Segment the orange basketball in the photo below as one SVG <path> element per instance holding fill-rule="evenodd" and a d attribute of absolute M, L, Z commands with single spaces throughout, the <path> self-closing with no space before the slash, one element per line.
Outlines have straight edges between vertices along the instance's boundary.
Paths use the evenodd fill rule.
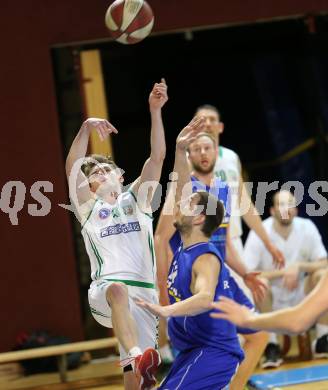
<path fill-rule="evenodd" d="M 139 42 L 148 36 L 152 29 L 154 22 L 154 16 L 152 10 L 146 1 L 142 0 L 115 0 L 109 7 L 106 13 L 105 20 L 106 25 L 114 39 L 119 42 L 125 44 L 133 44 Z"/>

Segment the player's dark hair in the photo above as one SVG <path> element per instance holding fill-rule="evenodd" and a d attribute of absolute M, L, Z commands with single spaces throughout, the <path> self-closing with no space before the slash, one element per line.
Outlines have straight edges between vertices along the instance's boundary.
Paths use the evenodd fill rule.
<path fill-rule="evenodd" d="M 225 212 L 223 204 L 214 196 L 206 191 L 202 190 L 198 190 L 196 193 L 201 197 L 199 198 L 198 205 L 203 206 L 204 210 L 202 212 L 203 215 L 205 215 L 205 221 L 201 229 L 206 237 L 210 237 L 218 228 L 221 225 Z"/>
<path fill-rule="evenodd" d="M 197 108 L 195 112 L 195 114 L 196 116 L 199 111 L 204 109 L 205 110 L 210 110 L 217 113 L 217 114 L 220 121 L 221 115 L 219 111 L 215 106 L 209 104 L 206 104 L 202 105 L 198 107 Z"/>
<path fill-rule="evenodd" d="M 82 172 L 84 173 L 86 177 L 89 177 L 90 173 L 94 166 L 98 164 L 108 164 L 114 169 L 118 168 L 111 156 L 105 156 L 97 154 L 93 154 L 87 157 L 86 157 L 81 167 Z"/>

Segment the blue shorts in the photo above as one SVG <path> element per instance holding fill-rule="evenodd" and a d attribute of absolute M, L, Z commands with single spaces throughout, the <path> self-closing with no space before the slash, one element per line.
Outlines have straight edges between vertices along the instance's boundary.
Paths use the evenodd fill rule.
<path fill-rule="evenodd" d="M 230 276 L 229 283 L 230 288 L 233 294 L 233 299 L 238 303 L 245 306 L 250 309 L 254 311 L 255 309 L 254 305 L 253 304 L 245 294 L 232 276 Z M 253 334 L 259 332 L 256 330 L 240 327 L 236 327 L 238 335 L 239 334 Z"/>
<path fill-rule="evenodd" d="M 240 360 L 237 356 L 213 347 L 200 347 L 178 353 L 178 354 L 167 376 L 158 389 L 163 390 L 221 390 L 227 388 L 238 367 Z"/>

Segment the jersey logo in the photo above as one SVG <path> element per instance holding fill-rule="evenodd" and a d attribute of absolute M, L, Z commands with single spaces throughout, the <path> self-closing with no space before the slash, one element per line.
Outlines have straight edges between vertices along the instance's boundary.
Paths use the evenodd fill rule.
<path fill-rule="evenodd" d="M 110 210 L 106 208 L 101 208 L 103 209 L 100 209 L 98 214 L 100 219 L 104 219 L 108 218 L 110 214 Z"/>
<path fill-rule="evenodd" d="M 101 229 L 100 233 L 100 237 L 102 238 L 113 235 L 117 235 L 123 233 L 128 233 L 137 231 L 141 231 L 141 228 L 139 222 L 130 222 L 126 224 L 118 224 L 113 226 L 109 226 L 103 229 Z"/>
<path fill-rule="evenodd" d="M 229 289 L 230 288 L 229 283 L 227 280 L 224 280 L 223 283 L 223 287 L 224 291 L 225 289 Z"/>
<path fill-rule="evenodd" d="M 133 214 L 133 207 L 130 205 L 126 205 L 128 206 L 124 206 L 122 207 L 123 209 L 124 214 L 128 216 Z"/>
<path fill-rule="evenodd" d="M 112 210 L 112 214 L 113 218 L 119 218 L 121 215 L 119 209 L 116 207 L 115 206 Z"/>

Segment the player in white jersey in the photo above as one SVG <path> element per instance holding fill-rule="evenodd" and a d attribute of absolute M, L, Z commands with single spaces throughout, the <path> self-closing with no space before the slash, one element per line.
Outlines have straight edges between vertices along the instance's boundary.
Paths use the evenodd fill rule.
<path fill-rule="evenodd" d="M 107 327 L 112 327 L 119 341 L 121 358 L 127 364 L 124 370 L 124 382 L 126 390 L 143 389 L 150 389 L 156 382 L 154 375 L 160 360 L 156 350 L 157 338 L 157 318 L 135 304 L 135 299 L 146 299 L 157 303 L 157 294 L 155 288 L 155 278 L 156 268 L 153 248 L 152 217 L 147 215 L 154 190 L 154 183 L 159 181 L 166 150 L 164 131 L 161 114 L 161 110 L 168 98 L 165 80 L 155 85 L 149 97 L 151 119 L 151 153 L 144 165 L 140 177 L 132 184 L 127 192 L 122 192 L 123 176 L 111 158 L 95 155 L 85 158 L 91 129 L 96 129 L 101 140 L 118 131 L 106 119 L 90 118 L 85 121 L 73 142 L 66 163 L 66 171 L 69 183 L 70 195 L 81 219 L 83 236 L 91 264 L 92 282 L 89 291 L 89 302 L 93 316 L 101 324 Z"/>
<path fill-rule="evenodd" d="M 230 225 L 230 231 L 231 237 L 236 249 L 242 258 L 243 254 L 243 246 L 241 238 L 242 234 L 242 229 L 239 206 L 241 204 L 249 205 L 248 210 L 241 216 L 250 229 L 254 230 L 255 232 L 263 242 L 269 253 L 272 255 L 273 261 L 280 269 L 284 264 L 284 258 L 282 254 L 276 246 L 271 241 L 263 227 L 262 222 L 254 205 L 250 198 L 248 193 L 244 186 L 242 175 L 241 163 L 237 154 L 233 151 L 220 145 L 220 136 L 223 132 L 224 126 L 220 119 L 220 114 L 216 107 L 209 105 L 202 105 L 196 111 L 196 116 L 203 117 L 206 119 L 205 126 L 205 130 L 213 135 L 218 140 L 218 156 L 214 170 L 217 177 L 226 182 L 227 182 L 233 193 L 237 195 L 232 197 L 233 201 L 232 206 L 232 213 Z"/>

